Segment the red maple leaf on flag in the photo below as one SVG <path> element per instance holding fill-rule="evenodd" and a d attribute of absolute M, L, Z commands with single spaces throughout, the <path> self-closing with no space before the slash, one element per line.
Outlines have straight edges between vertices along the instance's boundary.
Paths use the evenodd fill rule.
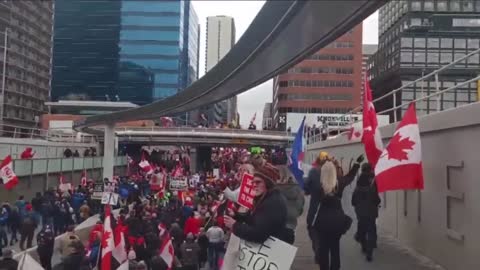
<path fill-rule="evenodd" d="M 408 160 L 408 158 L 406 150 L 412 150 L 415 143 L 408 138 L 410 137 L 406 137 L 402 139 L 399 133 L 398 133 L 394 135 L 386 149 L 388 153 L 388 159 L 395 159 L 399 161 L 406 160 Z"/>
<path fill-rule="evenodd" d="M 107 231 L 104 231 L 102 239 L 102 248 L 107 248 L 108 244 L 108 240 L 111 236 L 111 232 Z"/>

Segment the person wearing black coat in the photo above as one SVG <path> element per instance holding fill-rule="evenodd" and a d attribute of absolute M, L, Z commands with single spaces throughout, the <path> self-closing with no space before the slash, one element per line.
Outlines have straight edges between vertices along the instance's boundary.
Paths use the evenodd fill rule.
<path fill-rule="evenodd" d="M 312 222 L 312 226 L 315 231 L 316 243 L 315 257 L 319 265 L 321 270 L 340 270 L 340 237 L 347 232 L 351 225 L 352 219 L 344 213 L 341 202 L 341 198 L 338 196 L 338 192 L 340 183 L 337 178 L 337 169 L 332 161 L 326 161 L 321 169 L 321 177 L 320 181 L 323 195 L 318 209 Z"/>
<path fill-rule="evenodd" d="M 320 206 L 320 203 L 325 194 L 320 181 L 321 175 L 321 168 L 324 163 L 330 159 L 327 152 L 320 152 L 320 153 L 316 161 L 316 166 L 310 170 L 309 174 L 304 186 L 305 194 L 310 196 L 310 201 L 307 216 L 307 228 L 309 236 L 312 242 L 312 248 L 315 254 L 319 254 L 316 250 L 318 246 L 317 240 L 316 231 L 313 227 L 313 220 Z M 360 163 L 365 159 L 361 154 L 357 159 L 355 163 L 346 175 L 337 175 L 338 183 L 334 195 L 341 199 L 345 188 L 352 183 L 360 167 Z M 314 259 L 318 262 L 318 258 Z"/>
<path fill-rule="evenodd" d="M 255 168 L 253 183 L 255 194 L 254 205 L 249 215 L 242 221 L 237 221 L 229 216 L 225 216 L 225 225 L 233 230 L 231 231 L 240 238 L 255 243 L 264 243 L 270 236 L 275 237 L 283 241 L 287 240 L 285 236 L 287 217 L 287 208 L 285 199 L 279 190 L 274 188 L 275 184 L 279 179 L 279 173 L 277 168 L 269 163 L 266 163 Z"/>
<path fill-rule="evenodd" d="M 381 200 L 378 194 L 377 187 L 374 178 L 374 174 L 371 165 L 366 162 L 362 167 L 362 172 L 357 182 L 356 188 L 352 196 L 352 201 L 358 221 L 357 233 L 355 235 L 355 239 L 362 245 L 362 250 L 366 255 L 367 261 L 372 261 L 373 257 L 373 250 L 376 246 L 377 237 L 376 220 L 378 216 L 378 211 Z"/>

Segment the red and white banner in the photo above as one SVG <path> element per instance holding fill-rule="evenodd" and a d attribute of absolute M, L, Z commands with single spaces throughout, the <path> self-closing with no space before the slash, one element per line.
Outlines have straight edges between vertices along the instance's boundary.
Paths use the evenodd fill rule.
<path fill-rule="evenodd" d="M 18 183 L 18 178 L 15 174 L 13 170 L 13 163 L 10 155 L 8 155 L 2 162 L 0 166 L 0 176 L 2 179 L 6 189 L 9 190 L 15 187 Z"/>
<path fill-rule="evenodd" d="M 59 190 L 62 192 L 67 192 L 72 189 L 72 187 L 71 183 L 68 183 L 66 182 L 64 177 L 63 174 L 60 174 L 59 179 Z"/>
<path fill-rule="evenodd" d="M 140 168 L 148 175 L 153 173 L 154 172 L 153 168 L 150 164 L 146 159 L 142 158 L 142 159 L 139 164 Z"/>
<path fill-rule="evenodd" d="M 253 208 L 253 203 L 255 195 L 255 193 L 253 185 L 253 175 L 248 174 L 244 172 L 242 179 L 239 196 L 238 199 L 238 204 L 246 208 L 251 209 Z"/>
<path fill-rule="evenodd" d="M 167 175 L 165 173 L 161 172 L 159 173 L 153 174 L 151 178 L 150 179 L 150 187 L 152 191 L 160 191 L 164 189 L 165 188 L 166 180 Z"/>
<path fill-rule="evenodd" d="M 35 153 L 31 147 L 27 147 L 21 154 L 21 159 L 32 159 L 35 154 Z"/>
<path fill-rule="evenodd" d="M 114 238 L 113 231 L 111 225 L 111 215 L 110 206 L 107 205 L 105 211 L 105 216 L 104 227 L 101 244 L 102 251 L 101 252 L 102 256 L 101 261 L 101 269 L 111 269 L 111 268 L 112 250 L 113 252 L 115 246 L 114 243 Z"/>
<path fill-rule="evenodd" d="M 390 142 L 383 152 L 375 168 L 376 181 L 379 193 L 391 190 L 423 189 L 424 185 L 420 133 L 416 113 L 415 105 L 412 103 L 406 112 L 402 120 L 399 124 Z"/>
<path fill-rule="evenodd" d="M 167 235 L 164 242 L 161 247 L 160 252 L 160 256 L 168 266 L 168 269 L 172 269 L 174 260 L 174 249 L 171 238 L 169 235 Z"/>
<path fill-rule="evenodd" d="M 379 130 L 377 117 L 374 105 L 373 103 L 372 92 L 370 85 L 370 83 L 365 75 L 365 86 L 363 106 L 363 131 L 362 142 L 365 148 L 365 152 L 368 160 L 374 167 L 383 151 L 383 144 Z"/>
<path fill-rule="evenodd" d="M 118 223 L 114 231 L 114 242 L 115 246 L 112 252 L 113 257 L 117 260 L 117 262 L 121 264 L 125 261 L 127 260 L 127 254 L 125 242 L 125 232 L 127 231 L 127 227 L 126 226 Z"/>

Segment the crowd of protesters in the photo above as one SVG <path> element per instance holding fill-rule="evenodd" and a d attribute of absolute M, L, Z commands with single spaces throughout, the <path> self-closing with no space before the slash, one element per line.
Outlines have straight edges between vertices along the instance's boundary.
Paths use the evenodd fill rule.
<path fill-rule="evenodd" d="M 369 262 L 373 257 L 373 250 L 376 246 L 376 220 L 380 202 L 373 179 L 372 167 L 363 163 L 362 155 L 345 175 L 337 161 L 324 152 L 320 154 L 308 175 L 303 191 L 288 168 L 285 149 L 258 149 L 212 148 L 212 166 L 217 170 L 197 173 L 193 177 L 190 172 L 188 152 L 170 153 L 164 158 L 150 154 L 154 173 L 148 173 L 139 167 L 130 168 L 128 175 L 103 180 L 105 185 L 113 185 L 121 200 L 113 208 L 118 209 L 119 215 L 111 216 L 114 235 L 122 232 L 130 269 L 220 269 L 231 233 L 244 240 L 256 243 L 262 243 L 272 236 L 290 244 L 294 244 L 297 219 L 302 215 L 306 196 L 311 196 L 307 217 L 308 230 L 317 263 L 321 270 L 340 270 L 340 239 L 350 228 L 353 220 L 343 212 L 341 200 L 345 188 L 353 182 L 360 168 L 361 172 L 351 201 L 359 222 L 355 236 Z M 69 190 L 52 189 L 27 201 L 22 196 L 13 204 L 6 203 L 2 205 L 0 217 L 0 247 L 4 248 L 13 245 L 18 241 L 17 232 L 20 233 L 20 250 L 32 247 L 35 230 L 41 228 L 36 237 L 40 262 L 45 269 L 93 269 L 99 266 L 104 239 L 104 209 L 99 200 L 93 197 L 96 182 L 88 181 L 85 185 Z M 160 188 L 151 188 L 151 178 L 161 174 L 193 178 L 186 190 L 171 190 L 165 184 Z M 255 195 L 252 209 L 247 209 L 237 203 L 240 184 L 244 173 L 252 174 Z M 74 226 L 99 213 L 99 220 L 90 233 L 88 240 L 80 238 L 74 231 Z M 173 266 L 160 254 L 167 241 L 172 242 Z M 12 263 L 12 250 L 4 249 L 4 260 L 0 261 L 0 268 Z M 61 263 L 52 267 L 52 257 L 55 250 L 61 255 Z M 56 248 L 53 238 L 62 235 Z"/>

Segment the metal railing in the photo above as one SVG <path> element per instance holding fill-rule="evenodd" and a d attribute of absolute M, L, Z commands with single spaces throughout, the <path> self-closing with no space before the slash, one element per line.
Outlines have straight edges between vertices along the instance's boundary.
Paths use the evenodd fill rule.
<path fill-rule="evenodd" d="M 0 137 L 17 138 L 40 139 L 55 142 L 87 143 L 94 143 L 98 142 L 97 136 L 83 133 L 80 133 L 75 131 L 67 132 L 60 129 L 51 129 L 47 130 L 43 129 L 33 128 L 19 126 L 4 124 L 0 124 Z"/>
<path fill-rule="evenodd" d="M 119 127 L 114 129 L 117 131 L 124 131 L 122 132 L 131 131 L 155 131 L 176 132 L 180 133 L 191 132 L 200 132 L 204 133 L 207 132 L 219 134 L 223 134 L 227 133 L 234 134 L 252 134 L 261 135 L 284 136 L 289 136 L 293 135 L 290 132 L 284 131 L 256 130 L 238 129 L 207 128 L 183 127 L 163 127 L 154 126 L 150 127 Z"/>
<path fill-rule="evenodd" d="M 473 82 L 479 83 L 480 79 L 480 75 L 468 80 L 461 82 L 459 82 L 453 86 L 440 90 L 439 77 L 440 73 L 453 67 L 459 63 L 475 55 L 480 54 L 480 48 L 479 48 L 455 60 L 450 63 L 439 68 L 421 77 L 387 93 L 373 100 L 374 104 L 390 96 L 393 96 L 392 101 L 392 107 L 376 113 L 379 115 L 386 114 L 393 111 L 393 118 L 394 122 L 398 122 L 397 115 L 397 111 L 413 102 L 416 104 L 422 101 L 428 101 L 432 98 L 436 98 L 436 104 L 435 113 L 441 111 L 441 94 L 451 91 L 469 84 Z M 400 102 L 397 106 L 397 93 L 406 88 L 417 84 L 418 83 L 422 83 L 421 97 L 404 103 Z M 433 76 L 434 77 L 435 85 L 435 92 L 425 96 L 423 88 L 423 81 Z M 342 116 L 351 116 L 362 111 L 362 107 L 358 106 Z M 315 143 L 322 140 L 320 135 L 312 138 L 308 143 Z M 329 134 L 332 131 L 336 131 L 339 136 L 341 131 L 345 131 L 345 128 L 342 129 L 338 128 L 336 129 L 329 129 Z M 424 109 L 420 110 L 426 110 L 427 114 L 430 114 L 430 110 Z M 355 123 L 353 121 L 350 125 Z"/>

